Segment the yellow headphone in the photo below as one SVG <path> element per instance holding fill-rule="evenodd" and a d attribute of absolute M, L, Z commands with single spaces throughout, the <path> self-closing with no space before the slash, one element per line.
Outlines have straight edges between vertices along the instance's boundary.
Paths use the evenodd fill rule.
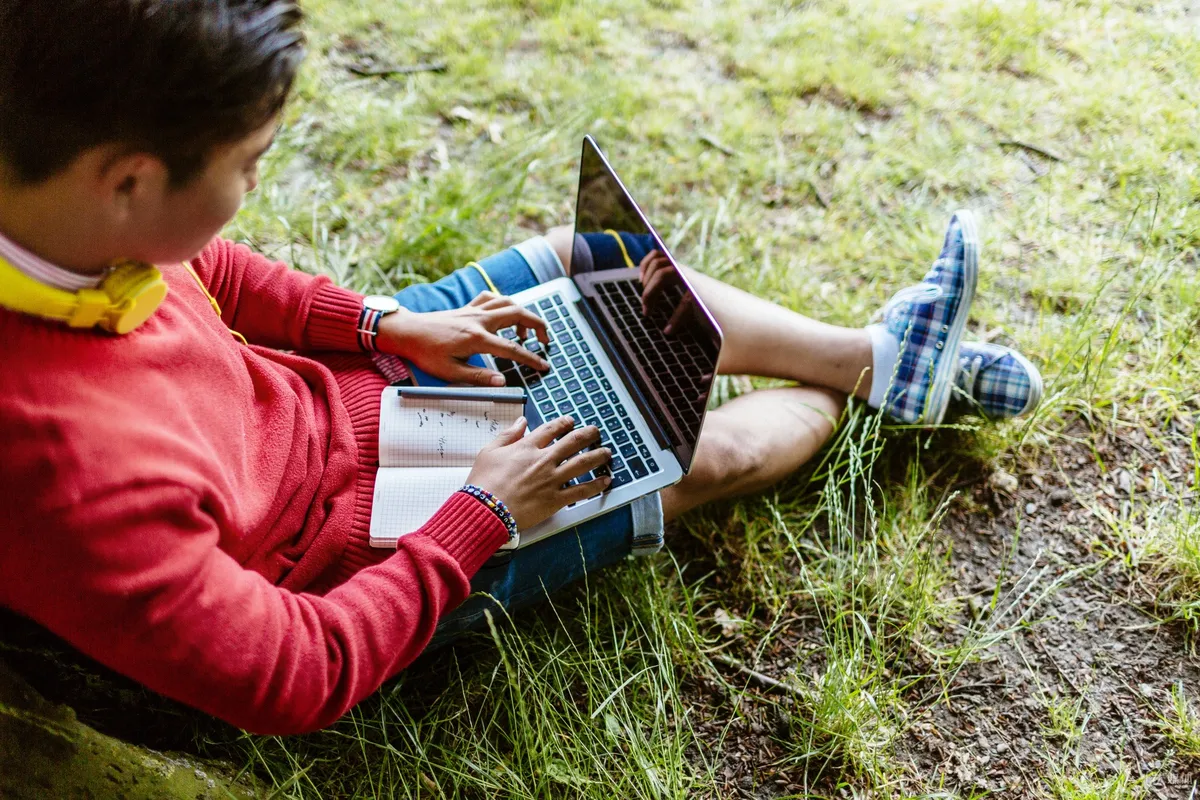
<path fill-rule="evenodd" d="M 49 286 L 26 275 L 0 257 L 0 305 L 15 311 L 62 322 L 73 328 L 97 327 L 116 334 L 128 333 L 144 323 L 162 303 L 169 291 L 160 271 L 152 266 L 130 262 L 123 262 L 114 267 L 97 288 L 87 288 L 73 292 Z"/>
<path fill-rule="evenodd" d="M 115 334 L 126 334 L 140 326 L 157 310 L 168 294 L 168 286 L 160 270 L 152 265 L 130 261 L 120 262 L 110 270 L 99 286 L 73 292 L 49 286 L 26 275 L 4 259 L 0 257 L 0 305 L 11 310 L 64 323 L 73 328 L 88 328 L 97 327 Z M 222 310 L 189 263 L 183 262 L 185 266 L 219 317 Z M 230 332 L 243 343 L 247 341 L 237 331 Z"/>

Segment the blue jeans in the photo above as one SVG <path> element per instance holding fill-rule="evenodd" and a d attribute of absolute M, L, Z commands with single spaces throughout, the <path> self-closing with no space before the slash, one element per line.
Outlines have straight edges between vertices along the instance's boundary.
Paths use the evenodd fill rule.
<path fill-rule="evenodd" d="M 635 535 L 639 542 L 656 539 L 661 543 L 663 524 L 661 501 L 656 493 L 514 552 L 507 563 L 485 566 L 472 578 L 472 596 L 441 620 L 429 647 L 443 646 L 464 632 L 481 628 L 485 622 L 484 611 L 501 607 L 511 612 L 534 604 L 589 573 L 624 559 L 631 551 Z M 417 312 L 448 310 L 464 306 L 485 289 L 509 295 L 564 275 L 562 266 L 550 245 L 540 236 L 463 268 L 435 282 L 407 287 L 395 296 L 404 307 Z M 412 368 L 415 381 L 422 385 L 438 385 L 444 382 Z M 476 355 L 470 362 L 483 366 L 483 361 Z"/>

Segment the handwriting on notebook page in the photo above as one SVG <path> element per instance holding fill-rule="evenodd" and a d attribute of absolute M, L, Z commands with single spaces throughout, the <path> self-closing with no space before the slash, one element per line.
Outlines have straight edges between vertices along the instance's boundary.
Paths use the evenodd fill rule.
<path fill-rule="evenodd" d="M 479 451 L 519 417 L 524 409 L 520 403 L 499 404 L 489 401 L 454 399 L 409 399 L 385 396 L 381 413 L 380 430 L 380 466 L 469 466 Z"/>

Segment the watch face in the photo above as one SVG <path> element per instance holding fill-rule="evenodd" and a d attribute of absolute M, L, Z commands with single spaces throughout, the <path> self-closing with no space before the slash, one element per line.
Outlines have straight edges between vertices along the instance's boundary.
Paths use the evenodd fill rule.
<path fill-rule="evenodd" d="M 400 304 L 394 297 L 382 295 L 371 295 L 365 297 L 363 301 L 364 306 L 368 309 L 386 314 L 396 311 L 400 309 Z"/>

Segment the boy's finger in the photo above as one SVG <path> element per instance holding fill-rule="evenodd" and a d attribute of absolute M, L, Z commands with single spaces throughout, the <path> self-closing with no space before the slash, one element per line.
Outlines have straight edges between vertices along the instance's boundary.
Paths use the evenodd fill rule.
<path fill-rule="evenodd" d="M 606 476 L 572 486 L 564 490 L 562 498 L 566 505 L 588 499 L 603 493 L 611 486 L 612 481 L 611 477 Z"/>
<path fill-rule="evenodd" d="M 668 322 L 663 330 L 664 334 L 671 335 L 675 333 L 678 326 L 685 322 L 688 315 L 694 307 L 692 303 L 690 295 L 686 295 L 681 303 L 677 306 Z"/>
<path fill-rule="evenodd" d="M 559 463 L 565 462 L 589 445 L 599 440 L 600 432 L 596 426 L 585 426 L 576 429 L 568 435 L 562 437 L 548 448 L 552 452 L 554 460 Z"/>
<path fill-rule="evenodd" d="M 658 272 L 665 260 L 665 255 L 656 250 L 652 250 L 644 257 L 639 265 L 639 279 L 644 283 L 649 280 L 652 276 Z"/>
<path fill-rule="evenodd" d="M 579 477 L 601 466 L 611 462 L 612 454 L 606 447 L 583 452 L 563 463 L 560 473 L 564 481 Z"/>
<path fill-rule="evenodd" d="M 666 278 L 667 273 L 660 270 L 652 274 L 647 280 L 643 281 L 643 285 L 642 306 L 643 314 L 648 314 L 650 305 L 663 288 L 663 284 Z"/>
<path fill-rule="evenodd" d="M 570 432 L 574 426 L 574 420 L 570 417 L 560 417 L 543 424 L 534 430 L 528 437 L 530 443 L 539 448 L 544 448 L 556 439 Z"/>
<path fill-rule="evenodd" d="M 512 426 L 502 431 L 495 438 L 494 443 L 500 446 L 503 446 L 515 443 L 521 439 L 527 426 L 527 419 L 523 416 L 517 419 Z"/>
<path fill-rule="evenodd" d="M 484 310 L 492 310 L 512 305 L 512 302 L 510 298 L 503 296 L 492 296 L 489 300 L 481 305 Z"/>
<path fill-rule="evenodd" d="M 651 250 L 644 255 L 639 264 L 640 274 L 644 274 L 645 269 L 649 266 L 654 258 L 657 251 Z"/>
<path fill-rule="evenodd" d="M 548 362 L 532 353 L 521 344 L 493 334 L 488 336 L 486 340 L 486 352 L 496 356 L 506 358 L 539 371 L 546 371 L 551 367 Z"/>
<path fill-rule="evenodd" d="M 451 382 L 460 382 L 480 386 L 504 387 L 505 379 L 501 373 L 486 368 L 469 365 L 461 365 L 452 371 L 448 378 Z"/>
<path fill-rule="evenodd" d="M 533 313 L 521 307 L 513 305 L 506 308 L 494 311 L 491 321 L 494 325 L 494 330 L 515 325 L 535 332 L 537 338 L 545 344 L 550 342 L 545 321 Z"/>
<path fill-rule="evenodd" d="M 665 289 L 669 280 L 678 281 L 677 271 L 667 258 L 661 255 L 655 262 L 656 266 L 648 271 L 647 276 L 643 283 L 644 288 L 643 297 L 649 298 Z"/>
<path fill-rule="evenodd" d="M 468 305 L 475 307 L 482 306 L 496 299 L 496 295 L 489 291 L 485 290 L 474 297 Z"/>

